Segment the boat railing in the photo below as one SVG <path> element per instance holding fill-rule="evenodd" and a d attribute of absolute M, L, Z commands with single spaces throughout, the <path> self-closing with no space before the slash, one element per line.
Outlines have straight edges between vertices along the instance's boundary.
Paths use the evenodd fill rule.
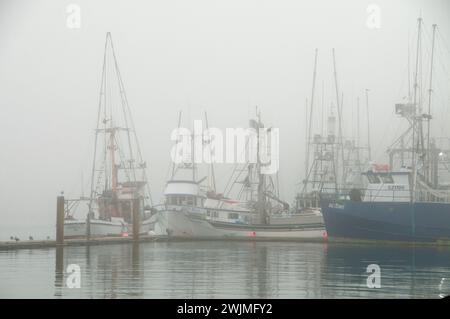
<path fill-rule="evenodd" d="M 89 197 L 83 197 L 83 196 L 79 198 L 69 199 L 68 198 L 64 199 L 64 215 L 66 219 L 73 219 L 75 214 L 77 211 L 80 205 L 80 203 L 87 203 L 91 200 L 90 199 Z"/>

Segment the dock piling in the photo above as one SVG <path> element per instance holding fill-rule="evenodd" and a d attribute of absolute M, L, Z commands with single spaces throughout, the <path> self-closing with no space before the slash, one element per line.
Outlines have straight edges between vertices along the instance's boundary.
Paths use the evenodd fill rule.
<path fill-rule="evenodd" d="M 133 225 L 132 224 L 133 234 L 133 240 L 137 241 L 138 239 L 139 241 L 140 225 L 140 200 L 138 199 L 134 199 L 133 202 L 132 209 L 133 209 L 132 213 L 133 213 L 132 219 Z"/>
<path fill-rule="evenodd" d="M 65 201 L 64 196 L 58 196 L 57 199 L 57 206 L 56 227 L 56 244 L 59 245 L 63 245 L 64 243 L 64 221 Z"/>

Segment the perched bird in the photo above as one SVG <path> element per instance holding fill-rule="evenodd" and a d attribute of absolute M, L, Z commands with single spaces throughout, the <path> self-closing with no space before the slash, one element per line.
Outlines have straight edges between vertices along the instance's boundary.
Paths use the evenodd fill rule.
<path fill-rule="evenodd" d="M 31 241 L 34 240 L 32 236 L 29 236 L 29 240 Z"/>
<path fill-rule="evenodd" d="M 15 238 L 14 236 L 14 240 L 17 242 L 20 241 L 20 240 L 17 236 Z"/>
<path fill-rule="evenodd" d="M 14 237 L 12 236 L 10 236 L 10 240 L 14 240 Z"/>
<path fill-rule="evenodd" d="M 47 236 L 46 239 L 49 240 L 50 240 L 50 236 Z"/>

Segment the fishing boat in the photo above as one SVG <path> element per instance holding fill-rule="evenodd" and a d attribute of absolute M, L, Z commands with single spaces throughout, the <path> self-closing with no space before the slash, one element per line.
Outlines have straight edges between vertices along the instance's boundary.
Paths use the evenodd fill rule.
<path fill-rule="evenodd" d="M 366 90 L 367 141 L 367 146 L 361 141 L 360 126 L 360 101 L 358 96 L 356 108 L 356 135 L 349 138 L 344 138 L 342 129 L 343 123 L 342 114 L 343 95 L 339 96 L 338 91 L 338 84 L 334 48 L 332 51 L 335 80 L 336 95 L 336 105 L 325 106 L 325 97 L 324 87 L 322 84 L 322 98 L 320 109 L 314 103 L 315 99 L 316 73 L 318 57 L 318 49 L 315 49 L 314 67 L 311 98 L 305 105 L 306 114 L 305 119 L 305 177 L 301 183 L 301 188 L 295 198 L 294 210 L 299 213 L 307 213 L 314 212 L 321 215 L 320 198 L 324 193 L 335 193 L 339 185 L 349 189 L 356 187 L 365 187 L 364 179 L 360 175 L 369 166 L 370 158 L 370 137 L 369 104 L 368 90 Z"/>
<path fill-rule="evenodd" d="M 366 188 L 340 189 L 332 194 L 322 194 L 321 207 L 329 238 L 335 238 L 355 240 L 395 241 L 421 243 L 450 243 L 450 186 L 448 181 L 450 156 L 449 139 L 432 138 L 431 133 L 431 109 L 432 75 L 430 79 L 428 90 L 428 108 L 424 107 L 422 100 L 418 98 L 419 81 L 418 76 L 422 19 L 419 19 L 416 64 L 414 87 L 414 93 L 409 95 L 406 103 L 395 104 L 395 113 L 407 121 L 409 128 L 388 148 L 389 164 L 375 165 L 362 175 L 368 184 Z M 431 52 L 431 75 L 433 69 L 433 56 L 436 25 L 433 25 L 433 46 Z"/>
<path fill-rule="evenodd" d="M 154 217 L 152 218 L 151 200 L 149 187 L 146 174 L 146 164 L 143 160 L 133 120 L 119 69 L 113 44 L 111 34 L 107 33 L 106 37 L 100 94 L 96 127 L 90 188 L 90 196 L 83 196 L 78 199 L 66 201 L 64 232 L 66 238 L 116 236 L 127 236 L 132 234 L 132 225 L 134 213 L 137 212 L 140 217 L 140 233 L 147 234 L 154 227 Z M 84 207 L 88 212 L 79 212 L 81 203 L 85 203 Z"/>
<path fill-rule="evenodd" d="M 262 163 L 261 158 L 262 152 L 270 152 L 270 142 L 263 142 L 260 133 L 264 126 L 260 118 L 261 114 L 257 113 L 257 119 L 250 120 L 250 129 L 254 130 L 256 138 L 256 161 L 240 165 L 236 165 L 230 178 L 233 181 L 223 194 L 217 193 L 214 187 L 202 185 L 206 178 L 197 179 L 197 169 L 193 158 L 189 163 L 174 167 L 172 177 L 166 184 L 165 193 L 165 202 L 158 210 L 155 233 L 159 235 L 166 235 L 174 237 L 205 238 L 234 238 L 309 239 L 323 240 L 324 235 L 324 227 L 321 216 L 313 213 L 293 216 L 290 212 L 289 204 L 280 199 L 276 185 L 276 175 L 264 173 L 264 167 L 273 163 Z M 176 177 L 179 169 L 190 171 L 190 178 L 181 179 Z M 232 188 L 236 190 L 237 196 L 230 196 Z"/>

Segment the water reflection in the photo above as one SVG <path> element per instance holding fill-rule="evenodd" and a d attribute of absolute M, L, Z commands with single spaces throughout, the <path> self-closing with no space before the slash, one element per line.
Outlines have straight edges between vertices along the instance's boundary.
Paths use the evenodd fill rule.
<path fill-rule="evenodd" d="M 54 286 L 55 284 L 55 291 L 54 296 L 57 297 L 61 297 L 62 295 L 62 289 L 64 285 L 64 247 L 58 246 L 55 250 L 55 281 Z"/>
<path fill-rule="evenodd" d="M 450 294 L 450 250 L 419 247 L 388 247 L 311 244 L 300 243 L 228 242 L 170 242 L 59 248 L 55 250 L 25 250 L 10 252 L 0 252 L 0 287 L 9 287 L 8 290 L 0 289 L 0 297 L 77 298 L 380 298 L 384 297 L 435 298 Z M 70 263 L 81 267 L 81 288 L 68 289 L 66 282 L 68 274 L 64 271 Z M 381 267 L 381 289 L 371 289 L 367 287 L 367 267 L 372 263 Z"/>
<path fill-rule="evenodd" d="M 450 294 L 449 287 L 440 284 L 443 278 L 450 278 L 450 248 L 440 248 L 405 246 L 385 246 L 381 247 L 372 245 L 360 246 L 344 246 L 334 245 L 328 249 L 326 267 L 322 272 L 325 282 L 329 284 L 329 290 L 336 293 L 340 293 L 344 297 L 366 297 L 375 298 L 384 297 L 407 298 L 439 298 L 439 294 Z M 371 289 L 367 287 L 366 280 L 368 275 L 366 271 L 369 264 L 378 264 L 381 269 L 381 289 Z"/>

